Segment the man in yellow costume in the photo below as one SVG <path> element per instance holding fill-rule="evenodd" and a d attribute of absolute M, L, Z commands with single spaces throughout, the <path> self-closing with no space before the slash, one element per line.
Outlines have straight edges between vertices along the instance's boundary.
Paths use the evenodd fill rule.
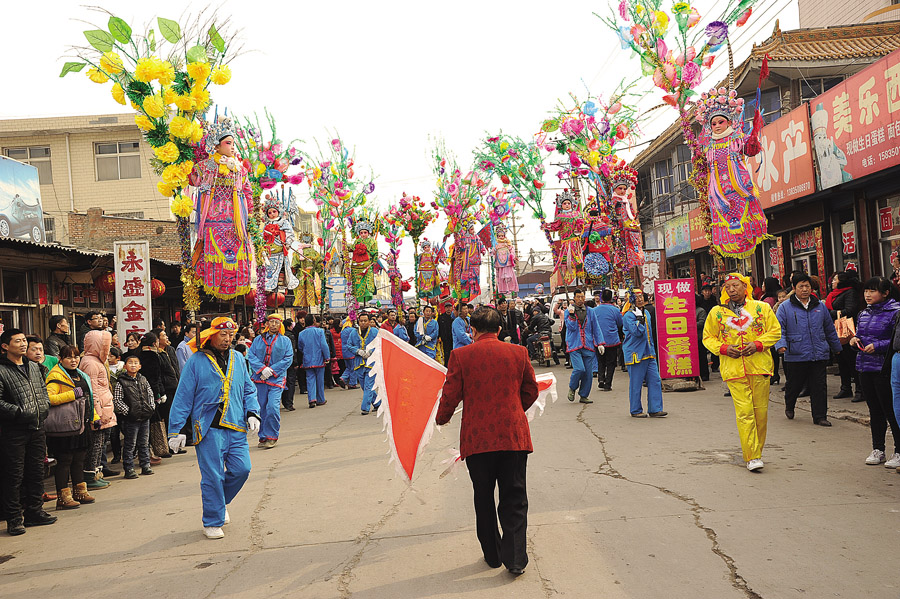
<path fill-rule="evenodd" d="M 713 308 L 707 318 L 703 333 L 703 344 L 712 352 L 720 355 L 720 372 L 730 391 L 734 402 L 737 423 L 744 459 L 750 472 L 764 467 L 761 455 L 766 436 L 768 398 L 770 377 L 773 371 L 773 361 L 770 349 L 781 337 L 781 329 L 774 313 L 766 302 L 752 300 L 752 289 L 749 278 L 736 273 L 725 276 L 721 304 Z"/>

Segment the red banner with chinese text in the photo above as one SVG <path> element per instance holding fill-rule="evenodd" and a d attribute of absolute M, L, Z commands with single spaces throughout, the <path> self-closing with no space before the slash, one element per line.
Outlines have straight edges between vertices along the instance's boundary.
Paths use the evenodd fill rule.
<path fill-rule="evenodd" d="M 854 179 L 900 164 L 900 49 L 895 51 L 816 98 L 810 102 L 810 120 L 819 173 L 820 188 L 825 189 L 849 180 Z"/>
<path fill-rule="evenodd" d="M 661 378 L 678 378 L 699 376 L 698 349 L 698 337 L 695 301 L 695 282 L 689 279 L 655 280 L 655 303 L 657 318 L 659 349 L 657 353 Z"/>
<path fill-rule="evenodd" d="M 696 208 L 688 213 L 689 222 L 690 240 L 691 249 L 694 250 L 708 247 L 708 242 L 706 236 L 706 228 L 701 213 L 701 208 Z"/>
<path fill-rule="evenodd" d="M 123 340 L 132 332 L 143 335 L 151 330 L 152 314 L 150 282 L 150 258 L 148 241 L 116 241 L 114 245 L 114 259 L 115 289 L 118 332 L 119 338 Z"/>
<path fill-rule="evenodd" d="M 805 103 L 762 129 L 760 140 L 762 148 L 761 152 L 749 160 L 754 181 L 758 189 L 761 206 L 765 209 L 780 205 L 816 192 L 816 175 L 813 163 L 809 115 Z"/>

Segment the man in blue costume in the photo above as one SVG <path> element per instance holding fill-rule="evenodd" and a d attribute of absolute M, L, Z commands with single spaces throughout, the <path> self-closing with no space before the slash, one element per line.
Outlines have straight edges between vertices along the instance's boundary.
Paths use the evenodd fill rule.
<path fill-rule="evenodd" d="M 260 427 L 259 408 L 256 388 L 251 380 L 242 357 L 230 347 L 237 329 L 236 323 L 228 317 L 218 317 L 212 321 L 211 326 L 200 334 L 200 350 L 196 351 L 196 338 L 190 341 L 191 349 L 195 351 L 185 364 L 170 410 L 168 431 L 169 447 L 175 454 L 186 444 L 186 435 L 181 433 L 183 428 L 190 431 L 196 452 L 201 478 L 201 497 L 203 509 L 203 527 L 206 538 L 215 539 L 225 537 L 221 527 L 230 521 L 226 506 L 233 500 L 247 479 L 251 468 L 247 432 L 258 432 Z"/>
<path fill-rule="evenodd" d="M 330 350 L 327 343 L 325 330 L 314 325 L 315 319 L 312 314 L 307 314 L 304 319 L 305 327 L 299 334 L 297 343 L 303 357 L 302 366 L 305 370 L 306 374 L 309 407 L 311 408 L 325 404 L 326 400 L 324 396 L 324 380 L 325 368 L 330 366 Z"/>
<path fill-rule="evenodd" d="M 647 309 L 644 294 L 640 289 L 634 289 L 634 305 L 623 317 L 624 340 L 623 349 L 629 376 L 629 390 L 630 410 L 632 417 L 640 418 L 653 417 L 664 417 L 668 414 L 663 409 L 661 381 L 653 338 L 652 323 L 653 319 Z M 643 412 L 641 396 L 644 383 L 646 383 L 648 392 L 648 415 Z"/>
<path fill-rule="evenodd" d="M 605 391 L 611 391 L 611 385 L 616 366 L 619 346 L 621 342 L 620 332 L 623 325 L 621 311 L 613 302 L 613 294 L 611 289 L 603 289 L 602 294 L 594 293 L 596 306 L 588 310 L 594 321 L 594 327 L 601 332 L 605 341 L 604 346 L 606 351 L 602 354 L 598 353 L 598 389 Z"/>
<path fill-rule="evenodd" d="M 410 341 L 408 331 L 406 327 L 404 312 L 400 311 L 397 314 L 397 323 L 392 332 L 396 336 L 408 343 Z"/>
<path fill-rule="evenodd" d="M 376 395 L 373 389 L 373 379 L 369 375 L 372 367 L 366 361 L 371 354 L 371 350 L 367 350 L 366 346 L 377 338 L 377 328 L 370 326 L 370 319 L 368 313 L 360 313 L 357 318 L 358 326 L 352 328 L 347 341 L 347 347 L 353 357 L 348 367 L 352 371 L 351 377 L 355 376 L 358 383 L 363 387 L 363 397 L 361 407 L 361 415 L 368 415 L 373 408 L 377 410 L 380 406 L 380 402 L 373 404 Z"/>
<path fill-rule="evenodd" d="M 293 361 L 293 346 L 289 337 L 285 336 L 281 315 L 271 313 L 268 317 L 265 330 L 255 338 L 249 349 L 247 357 L 251 372 L 251 378 L 256 385 L 262 423 L 259 433 L 259 448 L 270 449 L 274 447 L 279 437 L 281 396 L 285 387 L 287 372 Z"/>
<path fill-rule="evenodd" d="M 358 388 L 356 374 L 351 366 L 352 361 L 355 355 L 349 348 L 349 338 L 354 329 L 354 323 L 348 316 L 342 324 L 341 334 L 342 356 L 345 363 L 344 371 L 342 372 L 340 377 L 347 386 L 348 389 L 354 389 Z"/>
<path fill-rule="evenodd" d="M 568 399 L 573 402 L 577 391 L 580 397 L 580 403 L 589 404 L 594 402 L 589 398 L 593 374 L 597 369 L 597 352 L 602 356 L 605 352 L 605 341 L 602 331 L 595 327 L 595 319 L 588 315 L 584 291 L 580 289 L 574 289 L 574 304 L 566 309 L 563 316 L 566 334 L 566 349 L 573 367 L 573 371 L 570 377 Z"/>
<path fill-rule="evenodd" d="M 468 315 L 471 305 L 460 302 L 458 309 L 458 316 L 453 322 L 452 329 L 453 345 L 453 349 L 471 344 L 473 341 L 473 336 Z"/>
<path fill-rule="evenodd" d="M 423 315 L 421 321 L 417 323 L 416 332 L 416 347 L 432 359 L 436 359 L 436 351 L 439 340 L 439 326 L 438 321 L 433 318 L 434 310 L 432 306 L 428 305 L 423 308 Z"/>

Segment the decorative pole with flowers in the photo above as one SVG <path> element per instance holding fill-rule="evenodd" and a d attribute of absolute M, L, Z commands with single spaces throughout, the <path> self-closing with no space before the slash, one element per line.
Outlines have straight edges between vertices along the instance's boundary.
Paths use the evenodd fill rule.
<path fill-rule="evenodd" d="M 254 250 L 256 261 L 256 293 L 254 299 L 256 322 L 261 323 L 265 321 L 267 302 L 265 284 L 266 279 L 265 246 L 263 231 L 263 217 L 261 203 L 262 191 L 271 189 L 280 183 L 295 185 L 300 184 L 304 178 L 304 173 L 287 174 L 288 168 L 302 164 L 303 157 L 294 143 L 303 143 L 298 138 L 285 145 L 277 136 L 274 118 L 266 110 L 265 115 L 269 130 L 269 137 L 264 141 L 258 118 L 254 115 L 255 123 L 245 118 L 243 124 L 238 124 L 235 144 L 243 161 L 243 167 L 247 171 L 253 197 L 253 208 L 248 219 L 248 231 Z"/>
<path fill-rule="evenodd" d="M 59 77 L 88 68 L 87 76 L 96 83 L 114 82 L 110 93 L 115 101 L 136 110 L 135 122 L 155 154 L 150 165 L 163 179 L 158 185 L 159 193 L 171 199 L 171 210 L 176 217 L 181 246 L 181 276 L 185 309 L 192 312 L 200 310 L 199 283 L 192 265 L 189 218 L 194 206 L 192 198 L 184 192 L 196 160 L 195 151 L 204 134 L 200 119 L 210 105 L 209 84 L 224 85 L 232 78 L 227 64 L 234 56 L 215 23 L 227 21 L 214 14 L 192 21 L 184 28 L 177 22 L 159 17 L 157 21 L 160 41 L 151 27 L 142 34 L 135 33 L 126 21 L 102 9 L 97 9 L 109 15 L 107 27 L 84 31 L 89 46 L 73 46 L 69 49 L 78 59 L 64 64 Z"/>
<path fill-rule="evenodd" d="M 426 228 L 436 217 L 435 213 L 425 208 L 425 203 L 419 196 L 408 196 L 404 191 L 397 205 L 392 206 L 385 218 L 388 223 L 396 223 L 413 239 L 414 252 L 415 278 L 414 276 L 416 296 L 419 294 L 418 281 L 419 258 L 418 251 L 420 239 Z"/>
<path fill-rule="evenodd" d="M 335 246 L 340 238 L 343 263 L 343 271 L 348 287 L 351 281 L 351 259 L 347 239 L 346 230 L 354 213 L 366 203 L 367 196 L 373 192 L 375 188 L 373 180 L 364 185 L 355 177 L 354 160 L 340 138 L 331 139 L 327 153 L 321 153 L 317 166 L 308 164 L 306 174 L 312 197 L 319 209 L 315 215 L 323 227 L 323 237 L 322 242 L 325 252 L 325 265 L 337 259 Z M 355 320 L 358 305 L 355 296 L 350 293 L 348 315 Z M 325 281 L 323 276 L 320 311 L 324 313 L 325 291 Z"/>

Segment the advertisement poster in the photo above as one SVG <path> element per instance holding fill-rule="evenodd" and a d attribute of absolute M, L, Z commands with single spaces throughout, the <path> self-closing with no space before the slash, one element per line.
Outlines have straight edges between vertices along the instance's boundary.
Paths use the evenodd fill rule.
<path fill-rule="evenodd" d="M 706 231 L 707 227 L 704 226 L 704 222 L 701 216 L 701 208 L 698 207 L 688 213 L 690 241 L 690 249 L 695 250 L 708 247 L 708 243 L 706 235 Z"/>
<path fill-rule="evenodd" d="M 820 189 L 825 189 L 900 164 L 900 75 L 900 49 L 895 51 L 816 98 L 810 101 L 810 121 L 817 162 Z"/>
<path fill-rule="evenodd" d="M 128 334 L 136 333 L 142 336 L 152 329 L 152 311 L 151 302 L 149 241 L 122 241 L 114 243 L 114 264 L 116 309 L 118 316 L 118 326 L 117 331 L 120 339 L 126 339 Z M 84 304 L 84 289 L 76 291 L 73 285 L 74 303 Z M 81 296 L 81 302 L 77 300 Z"/>
<path fill-rule="evenodd" d="M 36 242 L 44 242 L 45 236 L 40 188 L 37 168 L 0 155 L 0 238 L 26 239 Z"/>
<path fill-rule="evenodd" d="M 689 219 L 689 215 L 685 214 L 676 217 L 665 223 L 664 228 L 666 253 L 669 258 L 686 253 L 691 251 L 691 240 Z"/>
<path fill-rule="evenodd" d="M 698 336 L 695 306 L 695 282 L 689 279 L 678 279 L 674 280 L 656 280 L 655 285 L 655 304 L 657 319 L 659 348 L 658 352 L 660 375 L 663 379 L 699 376 Z"/>
<path fill-rule="evenodd" d="M 807 106 L 804 104 L 763 128 L 760 140 L 763 151 L 749 159 L 752 174 L 759 193 L 760 203 L 764 210 L 816 192 L 816 179 L 810 139 L 810 124 Z"/>
<path fill-rule="evenodd" d="M 642 282 L 641 287 L 644 292 L 649 294 L 654 292 L 654 284 L 657 280 L 666 276 L 666 270 L 665 266 L 666 254 L 665 250 L 644 250 L 645 262 L 640 268 L 641 280 Z"/>
<path fill-rule="evenodd" d="M 347 282 L 345 278 L 341 276 L 329 276 L 327 279 L 328 295 L 328 304 L 330 309 L 336 311 L 345 311 L 347 308 Z"/>

